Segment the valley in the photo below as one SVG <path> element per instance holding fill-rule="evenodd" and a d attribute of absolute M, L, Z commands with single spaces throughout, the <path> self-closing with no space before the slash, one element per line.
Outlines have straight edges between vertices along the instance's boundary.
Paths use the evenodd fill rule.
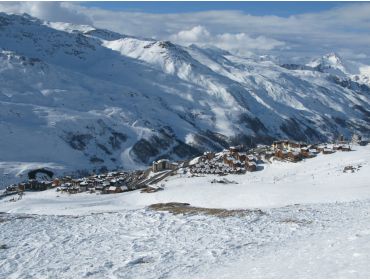
<path fill-rule="evenodd" d="M 253 147 L 257 144 L 270 144 L 273 140 L 286 139 L 308 142 L 319 142 L 332 141 L 342 134 L 347 138 L 356 133 L 369 138 L 370 88 L 364 77 L 335 53 L 329 53 L 320 58 L 314 58 L 310 64 L 285 64 L 257 56 L 243 57 L 215 48 L 204 48 L 193 45 L 186 47 L 167 41 L 139 38 L 86 26 L 47 22 L 29 16 L 0 13 L 0 81 L 2 85 L 0 96 L 0 169 L 10 177 L 20 173 L 11 168 L 16 163 L 24 168 L 31 166 L 39 168 L 46 164 L 53 165 L 62 173 L 71 173 L 102 172 L 115 169 L 133 170 L 143 168 L 155 160 L 166 158 L 177 161 L 200 155 L 206 151 L 218 151 L 230 146 L 243 144 Z"/>

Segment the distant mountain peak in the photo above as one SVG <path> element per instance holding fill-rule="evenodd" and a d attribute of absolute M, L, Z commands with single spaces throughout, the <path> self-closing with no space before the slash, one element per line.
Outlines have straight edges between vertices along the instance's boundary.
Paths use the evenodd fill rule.
<path fill-rule="evenodd" d="M 323 60 L 329 62 L 333 65 L 343 65 L 342 62 L 342 60 L 340 56 L 337 53 L 333 52 L 332 52 L 327 54 L 322 57 Z"/>
<path fill-rule="evenodd" d="M 344 64 L 342 59 L 338 54 L 334 52 L 329 52 L 331 53 L 326 54 L 319 58 L 316 58 L 306 65 L 313 68 L 315 68 L 321 72 L 325 72 L 341 76 L 349 74 Z"/>
<path fill-rule="evenodd" d="M 87 33 L 93 31 L 97 30 L 96 29 L 95 27 L 88 25 L 79 25 L 70 23 L 60 22 L 50 22 L 49 21 L 45 22 L 46 25 L 54 29 L 71 33 L 76 32 Z"/>

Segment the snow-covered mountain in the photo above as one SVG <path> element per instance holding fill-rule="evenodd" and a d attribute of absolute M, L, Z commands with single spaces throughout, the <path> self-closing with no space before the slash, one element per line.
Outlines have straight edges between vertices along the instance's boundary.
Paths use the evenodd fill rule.
<path fill-rule="evenodd" d="M 305 65 L 288 64 L 280 65 L 273 61 L 240 57 L 216 48 L 184 47 L 169 42 L 127 36 L 89 26 L 44 22 L 26 15 L 12 15 L 0 13 L 0 162 L 27 162 L 54 163 L 65 167 L 69 170 L 88 170 L 121 167 L 130 169 L 145 165 L 160 157 L 182 159 L 198 154 L 207 149 L 217 150 L 232 144 L 251 144 L 259 142 L 268 142 L 275 138 L 289 138 L 299 140 L 321 141 L 343 135 L 350 136 L 353 132 L 368 134 L 370 127 L 370 86 L 365 77 L 349 72 L 340 58 L 331 54 Z"/>
<path fill-rule="evenodd" d="M 317 69 L 319 71 L 329 73 L 334 75 L 343 76 L 344 76 L 348 75 L 348 71 L 345 66 L 344 66 L 341 58 L 335 53 L 330 53 L 318 58 L 314 59 L 314 60 L 307 64 L 307 66 Z"/>

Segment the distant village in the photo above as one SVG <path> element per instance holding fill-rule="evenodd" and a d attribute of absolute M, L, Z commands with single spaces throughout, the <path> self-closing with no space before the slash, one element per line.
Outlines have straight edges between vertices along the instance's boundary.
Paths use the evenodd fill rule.
<path fill-rule="evenodd" d="M 157 186 L 166 178 L 178 174 L 186 174 L 191 177 L 194 176 L 201 176 L 205 174 L 212 174 L 222 176 L 230 174 L 244 174 L 247 172 L 257 172 L 262 169 L 261 164 L 279 161 L 297 162 L 314 157 L 320 153 L 325 155 L 337 152 L 351 152 L 351 145 L 367 145 L 368 141 L 362 140 L 360 136 L 354 135 L 350 141 L 341 136 L 335 143 L 328 144 L 310 144 L 288 140 L 274 141 L 270 146 L 264 145 L 259 145 L 255 148 L 244 151 L 242 147 L 230 147 L 218 153 L 208 151 L 201 156 L 188 161 L 173 162 L 167 159 L 163 159 L 153 162 L 151 167 L 146 170 L 130 171 L 118 171 L 101 174 L 94 174 L 80 178 L 73 178 L 69 176 L 51 179 L 54 175 L 51 171 L 43 169 L 34 170 L 29 173 L 29 180 L 21 183 L 8 186 L 2 196 L 18 194 L 22 197 L 24 191 L 41 191 L 49 189 L 54 189 L 62 194 L 75 194 L 84 192 L 102 194 L 115 194 L 139 189 L 143 192 L 148 193 L 159 191 L 163 189 L 163 185 Z M 37 173 L 41 173 L 51 180 L 40 180 L 36 178 Z"/>

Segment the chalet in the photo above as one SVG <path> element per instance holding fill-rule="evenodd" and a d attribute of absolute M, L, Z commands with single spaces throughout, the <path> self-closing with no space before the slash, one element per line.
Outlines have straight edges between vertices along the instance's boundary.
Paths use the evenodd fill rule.
<path fill-rule="evenodd" d="M 7 186 L 6 188 L 6 192 L 15 192 L 17 190 L 17 186 L 13 184 L 14 185 Z"/>
<path fill-rule="evenodd" d="M 276 150 L 274 155 L 275 155 L 276 158 L 282 159 L 286 159 L 288 155 L 288 152 L 284 150 L 279 149 L 277 150 Z"/>
<path fill-rule="evenodd" d="M 347 144 L 348 143 L 345 139 L 343 135 L 340 135 L 337 141 L 337 144 Z"/>
<path fill-rule="evenodd" d="M 307 147 L 303 147 L 305 148 L 301 148 L 300 151 L 301 156 L 305 158 L 310 158 L 315 157 L 315 156 L 317 153 L 316 149 L 311 149 Z"/>
<path fill-rule="evenodd" d="M 311 154 L 310 153 L 308 148 L 301 148 L 300 151 L 301 156 L 306 158 L 310 157 Z"/>
<path fill-rule="evenodd" d="M 233 155 L 239 154 L 237 153 L 239 152 L 237 147 L 233 146 L 232 145 L 229 149 L 229 153 Z"/>
<path fill-rule="evenodd" d="M 88 182 L 84 181 L 80 183 L 79 186 L 79 192 L 83 192 L 87 191 L 88 186 L 89 186 Z"/>
<path fill-rule="evenodd" d="M 116 177 L 120 174 L 117 172 L 108 172 L 107 175 L 109 177 Z"/>
<path fill-rule="evenodd" d="M 329 148 L 325 145 L 324 144 L 320 145 L 319 145 L 314 148 L 316 149 L 318 153 L 321 153 L 322 151 L 322 154 L 324 150 Z"/>
<path fill-rule="evenodd" d="M 257 158 L 256 157 L 252 155 L 248 155 L 246 159 L 247 161 L 257 163 Z"/>
<path fill-rule="evenodd" d="M 350 146 L 347 144 L 336 144 L 334 145 L 333 146 L 333 150 L 338 151 L 336 150 L 343 151 L 351 151 Z"/>
<path fill-rule="evenodd" d="M 237 161 L 233 158 L 229 158 L 227 162 L 227 165 L 233 169 L 235 169 L 237 166 Z"/>
<path fill-rule="evenodd" d="M 18 185 L 18 190 L 23 192 L 23 190 L 24 192 L 26 188 L 25 187 L 25 183 L 21 183 L 19 184 Z"/>
<path fill-rule="evenodd" d="M 265 153 L 262 154 L 261 152 L 261 154 L 257 153 L 255 154 L 254 155 L 254 156 L 256 160 L 256 162 L 259 162 L 263 160 Z"/>
<path fill-rule="evenodd" d="M 103 185 L 97 185 L 95 188 L 96 191 L 103 191 L 104 189 Z"/>
<path fill-rule="evenodd" d="M 264 161 L 270 161 L 270 160 L 274 155 L 275 154 L 271 151 L 269 151 L 265 153 L 262 158 Z"/>
<path fill-rule="evenodd" d="M 77 194 L 79 191 L 80 193 L 79 188 L 79 187 L 74 186 L 70 188 L 68 188 L 67 192 L 71 194 Z"/>
<path fill-rule="evenodd" d="M 342 149 L 342 145 L 336 144 L 337 145 L 333 145 L 333 150 L 338 151 L 336 150 L 341 150 Z"/>
<path fill-rule="evenodd" d="M 72 177 L 70 176 L 65 176 L 65 177 L 61 179 L 61 184 L 65 183 L 70 182 L 72 181 Z"/>
<path fill-rule="evenodd" d="M 60 186 L 56 188 L 56 191 L 59 192 L 64 192 L 68 190 L 68 187 L 65 186 L 65 184 L 61 184 Z"/>
<path fill-rule="evenodd" d="M 280 140 L 278 141 L 274 141 L 272 145 L 272 149 L 274 150 L 279 149 L 284 150 L 288 150 L 295 149 L 303 147 L 307 147 L 307 144 L 305 143 L 299 142 L 299 143 L 294 141 L 288 140 Z"/>
<path fill-rule="evenodd" d="M 301 160 L 301 156 L 299 152 L 295 151 L 290 151 L 289 153 L 288 151 L 287 159 L 293 162 L 296 162 Z"/>
<path fill-rule="evenodd" d="M 52 182 L 50 181 L 38 181 L 35 179 L 31 179 L 26 183 L 25 184 L 25 188 L 26 190 L 41 191 L 48 189 L 52 187 Z"/>
<path fill-rule="evenodd" d="M 119 186 L 120 184 L 120 180 L 118 179 L 112 179 L 108 182 L 110 182 L 110 186 Z"/>
<path fill-rule="evenodd" d="M 341 151 L 351 151 L 351 149 L 349 145 L 343 145 Z"/>
<path fill-rule="evenodd" d="M 203 157 L 207 160 L 211 160 L 215 157 L 215 153 L 213 152 L 211 152 L 207 151 L 209 152 L 204 152 Z"/>
<path fill-rule="evenodd" d="M 72 187 L 72 183 L 68 182 L 67 183 L 63 183 L 61 186 L 61 187 L 70 188 Z"/>
<path fill-rule="evenodd" d="M 224 154 L 223 160 L 224 164 L 229 165 L 229 166 L 232 165 L 233 160 L 234 160 L 231 156 L 225 155 Z"/>
<path fill-rule="evenodd" d="M 247 157 L 246 153 L 238 153 L 237 155 L 237 159 L 243 162 L 246 161 Z"/>
<path fill-rule="evenodd" d="M 331 154 L 335 152 L 335 151 L 329 148 L 323 148 L 322 151 L 323 154 Z"/>
<path fill-rule="evenodd" d="M 55 178 L 52 183 L 52 187 L 56 187 L 60 186 L 61 182 L 58 178 Z"/>
<path fill-rule="evenodd" d="M 244 174 L 246 171 L 247 170 L 243 167 L 238 167 L 235 169 L 235 173 L 238 174 Z"/>
<path fill-rule="evenodd" d="M 292 142 L 294 141 L 289 141 L 287 146 L 286 148 L 290 150 L 291 149 L 295 149 L 303 147 L 306 147 L 306 144 L 302 143 Z"/>
<path fill-rule="evenodd" d="M 280 150 L 285 149 L 288 142 L 288 140 L 281 140 L 277 141 L 274 141 L 272 144 L 272 149 L 275 150 L 279 149 Z"/>
<path fill-rule="evenodd" d="M 242 167 L 243 164 L 242 163 L 240 160 L 234 160 L 234 165 L 238 168 Z"/>
<path fill-rule="evenodd" d="M 178 164 L 174 162 L 170 162 L 169 160 L 165 159 L 160 159 L 162 160 L 154 161 L 152 165 L 152 170 L 153 172 L 157 172 L 165 170 L 174 170 L 178 168 Z"/>
<path fill-rule="evenodd" d="M 253 172 L 257 170 L 257 165 L 253 162 L 248 162 L 248 160 L 245 164 L 245 169 L 250 172 Z"/>
<path fill-rule="evenodd" d="M 107 193 L 111 193 L 109 194 L 116 193 L 121 193 L 122 191 L 121 187 L 110 186 L 107 190 Z"/>
<path fill-rule="evenodd" d="M 217 168 L 216 170 L 215 168 L 215 173 L 218 174 L 222 174 L 223 173 L 221 169 Z"/>

